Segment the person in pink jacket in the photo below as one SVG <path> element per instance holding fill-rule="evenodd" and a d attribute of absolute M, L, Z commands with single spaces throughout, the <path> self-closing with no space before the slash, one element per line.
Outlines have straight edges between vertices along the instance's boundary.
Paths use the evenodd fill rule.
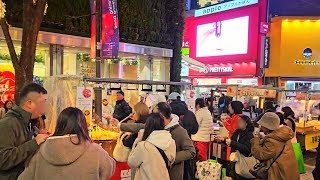
<path fill-rule="evenodd" d="M 74 179 L 97 180 L 107 180 L 112 176 L 115 170 L 115 162 L 101 146 L 92 142 L 89 136 L 85 116 L 80 109 L 69 107 L 61 112 L 59 116 L 55 132 L 52 136 L 48 138 L 46 142 L 41 145 L 39 151 L 35 154 L 27 165 L 23 173 L 19 176 L 18 180 L 67 180 Z"/>
<path fill-rule="evenodd" d="M 242 111 L 244 106 L 243 106 L 242 102 L 238 101 L 232 101 L 229 105 L 228 109 L 232 117 L 227 117 L 227 120 L 222 120 L 226 129 L 229 131 L 229 138 L 231 138 L 234 132 L 237 128 L 237 125 L 239 117 L 244 115 Z"/>

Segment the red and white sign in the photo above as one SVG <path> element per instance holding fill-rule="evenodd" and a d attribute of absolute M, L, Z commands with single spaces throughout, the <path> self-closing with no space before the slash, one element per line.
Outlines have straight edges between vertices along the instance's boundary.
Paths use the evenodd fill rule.
<path fill-rule="evenodd" d="M 237 63 L 229 64 L 231 63 L 225 64 L 217 64 L 207 65 L 206 68 L 201 71 L 198 71 L 194 69 L 189 69 L 189 77 L 193 77 L 212 76 L 224 76 L 243 75 L 255 75 L 256 73 L 256 63 L 251 62 L 249 63 Z"/>
<path fill-rule="evenodd" d="M 267 34 L 269 31 L 269 24 L 266 22 L 261 22 L 260 29 L 260 33 L 265 34 Z"/>

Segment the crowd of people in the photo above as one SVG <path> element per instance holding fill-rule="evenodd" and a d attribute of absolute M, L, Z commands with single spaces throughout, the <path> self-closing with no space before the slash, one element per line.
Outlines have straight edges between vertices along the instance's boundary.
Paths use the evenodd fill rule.
<path fill-rule="evenodd" d="M 47 92 L 42 86 L 35 84 L 30 84 L 21 89 L 19 102 L 15 104 L 11 101 L 6 102 L 3 110 L 1 110 L 0 131 L 0 179 L 40 180 L 47 179 L 108 179 L 115 173 L 116 163 L 102 147 L 91 140 L 88 131 L 86 120 L 81 110 L 71 107 L 67 108 L 61 112 L 57 120 L 55 132 L 48 132 L 42 123 L 35 123 L 37 119 L 43 119 L 45 112 Z M 160 102 L 151 109 L 143 102 L 138 102 L 132 109 L 124 99 L 125 94 L 121 90 L 117 94 L 117 102 L 110 121 L 112 125 L 118 127 L 121 132 L 121 147 L 129 149 L 129 153 L 123 155 L 131 169 L 131 179 L 138 180 L 162 180 L 166 179 L 179 180 L 192 180 L 196 178 L 196 163 L 206 161 L 212 157 L 208 152 L 214 125 L 211 106 L 204 98 L 198 98 L 195 102 L 195 113 L 189 110 L 178 94 L 168 96 L 167 102 Z M 219 101 L 222 125 L 230 132 L 227 137 L 215 136 L 214 141 L 224 144 L 231 148 L 231 153 L 237 153 L 244 157 L 252 157 L 266 165 L 267 179 L 278 179 L 289 180 L 300 179 L 297 163 L 292 145 L 296 141 L 295 134 L 295 115 L 290 107 L 282 107 L 283 113 L 276 113 L 273 104 L 265 101 L 264 110 L 254 121 L 243 113 L 244 105 L 239 101 L 231 101 L 223 95 Z M 222 164 L 227 168 L 227 175 L 235 179 L 247 179 L 236 169 L 237 161 Z M 317 159 L 317 167 L 314 173 L 316 179 L 320 163 Z M 129 118 L 133 121 L 122 121 Z M 255 172 L 253 167 L 252 175 Z"/>

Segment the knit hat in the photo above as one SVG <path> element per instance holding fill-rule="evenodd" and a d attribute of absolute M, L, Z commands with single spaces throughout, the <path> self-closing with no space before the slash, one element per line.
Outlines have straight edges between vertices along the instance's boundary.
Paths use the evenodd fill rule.
<path fill-rule="evenodd" d="M 278 115 L 272 112 L 269 112 L 265 113 L 262 117 L 257 123 L 262 126 L 270 130 L 274 130 L 279 129 L 280 125 L 280 119 Z"/>

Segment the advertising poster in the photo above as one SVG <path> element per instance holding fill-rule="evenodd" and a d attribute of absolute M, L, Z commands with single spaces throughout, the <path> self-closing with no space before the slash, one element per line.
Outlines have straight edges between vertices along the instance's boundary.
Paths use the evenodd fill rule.
<path fill-rule="evenodd" d="M 200 57 L 221 56 L 226 55 L 247 54 L 248 47 L 249 25 L 249 16 L 241 17 L 227 20 L 219 21 L 215 22 L 197 26 L 197 49 L 196 56 Z"/>
<path fill-rule="evenodd" d="M 78 87 L 77 90 L 76 107 L 83 111 L 84 114 L 86 118 L 86 121 L 89 127 L 90 123 L 91 125 L 92 119 L 92 114 L 93 108 L 92 110 L 93 102 L 93 88 Z"/>
<path fill-rule="evenodd" d="M 193 112 L 195 112 L 195 105 L 196 95 L 194 90 L 187 90 L 186 93 L 186 103 L 188 107 L 189 110 Z"/>
<path fill-rule="evenodd" d="M 10 100 L 14 101 L 15 85 L 15 76 L 12 72 L 8 71 L 3 71 L 5 72 L 0 72 L 0 97 L 1 97 L 0 101 L 0 105 L 2 105 L 6 102 L 4 101 Z"/>
<path fill-rule="evenodd" d="M 102 14 L 101 43 L 102 47 L 101 52 L 101 57 L 103 58 L 110 59 L 114 59 L 118 58 L 119 44 L 119 30 L 118 15 L 117 4 L 117 0 L 102 0 Z"/>

